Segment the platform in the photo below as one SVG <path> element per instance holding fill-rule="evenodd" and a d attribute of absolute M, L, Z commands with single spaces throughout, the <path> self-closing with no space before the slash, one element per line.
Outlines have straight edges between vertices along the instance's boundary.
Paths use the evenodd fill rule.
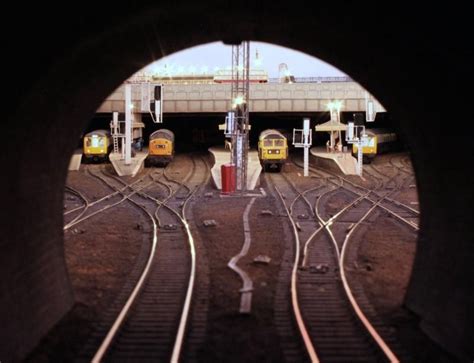
<path fill-rule="evenodd" d="M 72 171 L 76 171 L 79 170 L 81 163 L 83 150 L 81 149 L 76 149 L 71 157 L 69 164 L 68 170 Z"/>
<path fill-rule="evenodd" d="M 352 156 L 350 151 L 344 152 L 328 152 L 326 148 L 322 147 L 314 147 L 310 149 L 310 154 L 312 155 L 313 161 L 316 165 L 320 165 L 326 167 L 330 169 L 342 171 L 346 175 L 357 175 L 357 159 Z"/>
<path fill-rule="evenodd" d="M 116 172 L 119 176 L 134 176 L 143 169 L 144 165 L 144 161 L 148 155 L 148 149 L 144 148 L 142 149 L 144 150 L 136 152 L 135 156 L 131 157 L 131 165 L 125 165 L 125 160 L 122 160 L 122 155 L 114 153 L 113 152 L 109 154 L 109 159 L 114 168 Z"/>
<path fill-rule="evenodd" d="M 221 176 L 221 165 L 225 164 L 230 162 L 230 151 L 223 147 L 217 146 L 208 148 L 209 152 L 213 155 L 215 163 L 211 170 L 212 177 L 215 185 L 218 190 L 222 189 Z M 255 150 L 249 150 L 248 157 L 247 182 L 247 190 L 254 190 L 258 186 L 259 182 L 259 178 L 262 168 L 258 156 L 258 152 Z"/>

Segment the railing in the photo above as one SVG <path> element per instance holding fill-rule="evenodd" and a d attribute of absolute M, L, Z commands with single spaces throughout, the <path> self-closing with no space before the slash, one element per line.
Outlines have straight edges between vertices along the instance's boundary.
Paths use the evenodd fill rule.
<path fill-rule="evenodd" d="M 315 83 L 336 82 L 355 82 L 348 76 L 342 76 L 340 77 L 295 77 L 294 83 Z M 280 78 L 269 78 L 267 83 L 282 83 Z"/>
<path fill-rule="evenodd" d="M 179 84 L 211 84 L 220 83 L 224 80 L 225 81 L 228 79 L 218 78 L 220 77 L 214 78 L 210 77 L 206 78 L 197 78 L 193 79 L 192 77 L 188 78 L 178 77 L 180 78 L 172 78 L 172 77 L 160 79 L 154 79 L 150 77 L 145 77 L 133 77 L 128 80 L 131 83 L 141 83 L 145 82 L 154 83 Z M 338 77 L 332 76 L 334 77 L 295 77 L 293 83 L 317 83 L 340 82 L 355 82 L 351 78 L 347 76 L 342 76 Z M 281 78 L 270 78 L 266 79 L 263 77 L 258 76 L 256 77 L 251 77 L 251 81 L 257 81 L 271 83 L 289 83 L 287 82 L 282 82 Z M 228 81 L 232 80 L 230 77 Z"/>

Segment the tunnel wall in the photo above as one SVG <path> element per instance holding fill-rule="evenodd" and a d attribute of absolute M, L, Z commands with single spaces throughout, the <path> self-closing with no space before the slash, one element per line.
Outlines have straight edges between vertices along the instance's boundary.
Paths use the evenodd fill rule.
<path fill-rule="evenodd" d="M 325 2 L 315 2 L 309 10 L 307 2 L 297 0 L 286 4 L 263 0 L 255 2 L 210 2 L 204 8 L 201 3 L 189 1 L 141 1 L 125 6 L 97 3 L 93 5 L 55 4 L 54 11 L 41 3 L 28 5 L 27 13 L 18 2 L 9 11 L 10 18 L 19 20 L 13 27 L 2 22 L 2 46 L 5 54 L 3 151 L 0 157 L 2 168 L 2 238 L 0 246 L 0 318 L 2 322 L 0 360 L 16 360 L 25 356 L 72 305 L 73 299 L 64 259 L 62 231 L 62 201 L 67 165 L 80 133 L 104 98 L 127 77 L 153 60 L 188 47 L 218 40 L 230 42 L 245 39 L 269 42 L 306 52 L 338 67 L 369 90 L 398 120 L 412 151 L 420 197 L 421 229 L 413 274 L 405 304 L 417 314 L 426 333 L 445 348 L 460 357 L 474 357 L 469 338 L 474 336 L 472 320 L 473 286 L 472 192 L 473 180 L 467 173 L 471 169 L 472 153 L 468 132 L 456 132 L 454 148 L 448 140 L 452 129 L 446 116 L 446 109 L 456 104 L 467 105 L 472 101 L 472 50 L 465 45 L 470 44 L 467 13 L 443 8 L 418 9 L 411 3 L 409 11 L 401 6 L 389 5 L 383 12 L 357 4 L 340 6 Z"/>

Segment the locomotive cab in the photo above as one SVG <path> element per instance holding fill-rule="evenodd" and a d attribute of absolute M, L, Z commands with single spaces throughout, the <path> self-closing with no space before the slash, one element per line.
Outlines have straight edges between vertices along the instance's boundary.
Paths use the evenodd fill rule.
<path fill-rule="evenodd" d="M 83 154 L 86 161 L 102 161 L 106 160 L 111 149 L 110 133 L 105 130 L 96 130 L 85 135 L 83 143 Z"/>
<path fill-rule="evenodd" d="M 287 140 L 285 136 L 280 132 L 276 130 L 266 130 L 261 133 L 259 137 L 258 148 L 258 153 L 260 161 L 264 169 L 271 169 L 275 170 L 280 171 L 282 166 L 286 160 L 288 155 L 288 149 Z"/>
<path fill-rule="evenodd" d="M 173 158 L 174 154 L 174 134 L 172 131 L 165 129 L 161 129 L 154 132 L 150 135 L 149 145 L 148 164 L 158 164 L 165 165 L 169 163 Z"/>

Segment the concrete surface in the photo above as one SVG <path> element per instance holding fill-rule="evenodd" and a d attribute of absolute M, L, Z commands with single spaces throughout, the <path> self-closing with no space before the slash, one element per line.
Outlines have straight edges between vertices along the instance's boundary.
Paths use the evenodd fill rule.
<path fill-rule="evenodd" d="M 350 152 L 327 152 L 326 148 L 322 147 L 314 147 L 310 149 L 310 154 L 316 159 L 315 162 L 317 166 L 319 162 L 320 163 L 328 162 L 334 165 L 346 175 L 357 175 L 357 159 L 352 156 Z M 317 159 L 325 159 L 324 161 Z M 330 167 L 330 165 L 326 165 Z"/>
<path fill-rule="evenodd" d="M 76 171 L 79 170 L 81 163 L 82 158 L 82 154 L 83 150 L 81 149 L 76 149 L 71 157 L 68 168 L 68 170 L 72 171 Z"/>
<path fill-rule="evenodd" d="M 221 171 L 221 167 L 222 165 L 230 162 L 230 151 L 225 149 L 224 147 L 217 146 L 213 146 L 208 149 L 213 156 L 215 162 L 211 170 L 212 177 L 215 185 L 217 189 L 222 190 Z M 247 186 L 248 190 L 254 190 L 259 183 L 259 177 L 262 170 L 258 156 L 258 152 L 255 150 L 249 150 L 248 158 L 247 181 Z"/>
<path fill-rule="evenodd" d="M 131 158 L 131 164 L 127 165 L 125 164 L 125 160 L 123 160 L 121 154 L 110 153 L 109 159 L 118 175 L 121 176 L 135 176 L 138 172 L 144 168 L 144 161 L 148 155 L 148 150 L 144 147 L 142 151 L 136 152 L 135 156 Z"/>

